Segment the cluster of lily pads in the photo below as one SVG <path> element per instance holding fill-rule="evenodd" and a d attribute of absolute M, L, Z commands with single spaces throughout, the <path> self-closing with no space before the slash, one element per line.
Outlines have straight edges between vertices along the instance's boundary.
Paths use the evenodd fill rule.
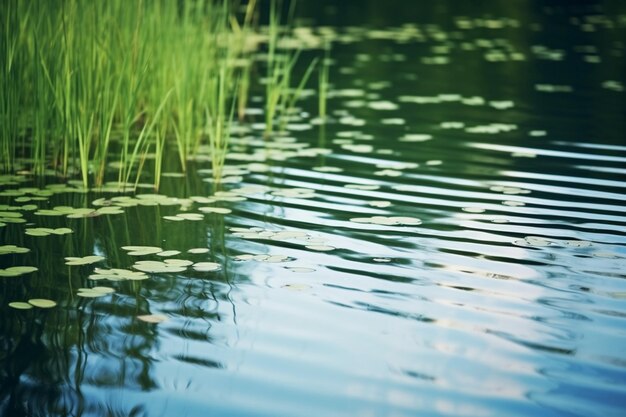
<path fill-rule="evenodd" d="M 260 240 L 289 241 L 289 242 L 301 245 L 308 249 L 315 251 L 330 251 L 336 249 L 335 247 L 328 245 L 326 239 L 315 237 L 305 232 L 293 230 L 270 230 L 259 227 L 244 228 L 240 227 L 231 227 L 229 231 L 233 232 L 233 236 L 245 239 Z"/>
<path fill-rule="evenodd" d="M 183 259 L 165 259 L 164 261 L 148 260 L 144 260 L 136 261 L 132 267 L 138 271 L 149 273 L 175 273 L 184 272 L 189 267 L 198 272 L 207 272 L 221 270 L 220 264 L 212 262 L 195 262 Z M 122 247 L 130 256 L 138 256 L 153 255 L 165 257 L 180 255 L 180 251 L 175 250 L 165 251 L 161 247 L 148 246 L 126 246 Z M 123 270 L 116 270 L 117 274 L 112 274 L 109 272 L 96 273 L 96 279 L 98 274 L 112 276 L 110 275 L 131 275 Z M 204 248 L 194 248 L 187 251 L 190 253 L 206 253 Z M 125 279 L 146 279 L 145 278 L 127 278 Z"/>

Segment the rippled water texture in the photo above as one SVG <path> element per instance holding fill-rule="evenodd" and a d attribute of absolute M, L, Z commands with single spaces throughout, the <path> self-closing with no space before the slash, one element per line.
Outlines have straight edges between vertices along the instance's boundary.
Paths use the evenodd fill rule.
<path fill-rule="evenodd" d="M 259 100 L 252 99 L 249 120 L 236 129 L 221 191 L 215 194 L 207 160 L 197 160 L 186 177 L 177 176 L 174 150 L 158 197 L 141 188 L 139 195 L 80 191 L 72 182 L 66 187 L 51 177 L 44 183 L 26 176 L 3 176 L 0 191 L 0 243 L 31 251 L 0 254 L 0 267 L 33 266 L 39 270 L 0 278 L 0 414 L 7 416 L 474 416 L 623 416 L 626 412 L 626 165 L 624 73 L 626 13 L 592 6 L 565 7 L 456 12 L 422 16 L 424 23 L 387 27 L 301 28 L 300 40 L 332 39 L 329 105 L 330 119 L 324 126 L 317 122 L 317 96 L 308 94 L 285 134 L 263 140 Z M 53 300 L 56 307 L 21 310 L 7 305 L 39 298 Z M 72 216 L 44 211 L 60 206 L 97 209 Z"/>

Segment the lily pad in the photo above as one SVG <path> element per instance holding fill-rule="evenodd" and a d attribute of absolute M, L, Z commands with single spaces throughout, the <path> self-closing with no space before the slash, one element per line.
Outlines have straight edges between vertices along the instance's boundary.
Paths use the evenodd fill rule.
<path fill-rule="evenodd" d="M 186 252 L 193 254 L 199 254 L 208 253 L 210 250 L 207 248 L 194 248 L 190 249 Z"/>
<path fill-rule="evenodd" d="M 4 269 L 0 269 L 0 277 L 14 277 L 33 272 L 38 270 L 38 268 L 30 266 L 15 266 Z"/>
<path fill-rule="evenodd" d="M 421 220 L 412 217 L 398 216 L 387 217 L 383 216 L 372 216 L 374 217 L 369 217 L 351 218 L 350 221 L 357 223 L 365 223 L 383 225 L 418 225 L 422 223 Z"/>
<path fill-rule="evenodd" d="M 47 299 L 32 299 L 28 300 L 28 303 L 36 307 L 43 308 L 50 308 L 54 307 L 58 304 L 57 303 L 51 300 Z"/>
<path fill-rule="evenodd" d="M 197 210 L 201 211 L 205 213 L 225 214 L 229 214 L 233 211 L 227 208 L 215 207 L 201 207 Z"/>
<path fill-rule="evenodd" d="M 105 257 L 101 256 L 93 255 L 89 255 L 91 256 L 79 257 L 66 257 L 66 265 L 74 266 L 77 265 L 85 265 L 95 263 L 101 261 L 105 259 Z"/>
<path fill-rule="evenodd" d="M 163 249 L 159 247 L 145 246 L 125 246 L 121 249 L 128 251 L 128 255 L 135 256 L 140 256 L 154 254 L 158 253 L 163 251 Z"/>
<path fill-rule="evenodd" d="M 176 250 L 166 250 L 168 251 L 164 251 L 156 253 L 157 256 L 164 257 L 168 257 L 177 255 L 181 253 L 180 251 Z"/>
<path fill-rule="evenodd" d="M 115 292 L 115 289 L 108 287 L 99 286 L 91 288 L 79 288 L 77 295 L 82 297 L 89 298 L 95 298 L 105 296 Z"/>
<path fill-rule="evenodd" d="M 47 236 L 52 234 L 59 235 L 68 234 L 74 232 L 68 228 L 58 228 L 54 229 L 50 228 L 28 228 L 24 231 L 26 235 L 35 236 Z"/>
<path fill-rule="evenodd" d="M 153 273 L 176 273 L 185 271 L 188 267 L 164 262 L 156 261 L 137 261 L 132 267 L 142 272 Z"/>
<path fill-rule="evenodd" d="M 331 246 L 325 245 L 306 245 L 308 246 L 304 246 L 308 249 L 316 251 L 331 251 L 337 248 Z"/>
<path fill-rule="evenodd" d="M 100 280 L 104 279 L 112 281 L 133 280 L 144 280 L 149 278 L 149 276 L 143 272 L 120 269 L 115 268 L 111 269 L 107 269 L 95 268 L 95 273 L 87 277 L 92 280 Z"/>
<path fill-rule="evenodd" d="M 23 310 L 32 309 L 33 307 L 34 306 L 30 304 L 25 302 L 12 302 L 8 304 L 8 305 L 13 308 Z"/>
<path fill-rule="evenodd" d="M 30 249 L 29 248 L 21 247 L 14 245 L 2 245 L 4 246 L 0 246 L 0 255 L 7 254 L 15 254 L 26 253 L 30 251 Z"/>
<path fill-rule="evenodd" d="M 168 320 L 167 316 L 159 314 L 152 314 L 150 315 L 143 315 L 137 316 L 138 319 L 145 322 L 154 324 L 158 324 L 164 322 Z"/>
<path fill-rule="evenodd" d="M 220 264 L 212 262 L 200 262 L 193 264 L 193 269 L 197 271 L 203 272 L 207 272 L 219 270 L 221 268 Z"/>

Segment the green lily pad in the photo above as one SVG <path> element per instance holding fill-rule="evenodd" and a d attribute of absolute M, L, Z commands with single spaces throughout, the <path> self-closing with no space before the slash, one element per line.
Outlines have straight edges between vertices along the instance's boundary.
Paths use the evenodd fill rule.
<path fill-rule="evenodd" d="M 149 276 L 143 272 L 120 269 L 115 268 L 111 269 L 107 269 L 95 268 L 95 273 L 87 277 L 92 280 L 102 280 L 104 279 L 112 281 L 133 280 L 144 280 L 149 278 Z"/>
<path fill-rule="evenodd" d="M 165 262 L 155 261 L 137 261 L 132 267 L 142 272 L 153 273 L 176 273 L 185 271 L 188 267 L 174 264 L 169 264 Z"/>
<path fill-rule="evenodd" d="M 226 208 L 216 207 L 201 207 L 197 210 L 207 213 L 224 214 L 228 214 L 232 212 L 232 210 Z"/>
<path fill-rule="evenodd" d="M 66 265 L 74 266 L 77 265 L 85 265 L 95 263 L 101 261 L 105 259 L 105 257 L 101 256 L 93 255 L 89 255 L 91 256 L 79 257 L 66 257 Z"/>
<path fill-rule="evenodd" d="M 77 295 L 81 297 L 90 298 L 95 298 L 105 296 L 109 294 L 116 292 L 114 289 L 109 287 L 98 286 L 91 288 L 79 288 Z"/>
<path fill-rule="evenodd" d="M 193 269 L 197 271 L 203 272 L 207 272 L 219 270 L 221 268 L 220 264 L 211 262 L 200 262 L 193 264 Z"/>
<path fill-rule="evenodd" d="M 193 254 L 199 254 L 208 253 L 210 250 L 207 248 L 194 248 L 190 249 L 186 252 Z"/>
<path fill-rule="evenodd" d="M 57 305 L 54 301 L 47 299 L 32 299 L 28 300 L 28 303 L 36 307 L 43 308 L 51 308 L 56 306 Z"/>
<path fill-rule="evenodd" d="M 177 255 L 181 253 L 180 251 L 176 250 L 166 250 L 168 251 L 164 251 L 156 253 L 157 256 L 164 257 L 168 257 Z"/>
<path fill-rule="evenodd" d="M 55 229 L 49 228 L 28 228 L 24 231 L 26 235 L 35 236 L 47 236 L 51 234 L 60 235 L 71 233 L 74 232 L 68 228 L 59 228 Z"/>
<path fill-rule="evenodd" d="M 38 268 L 30 266 L 15 266 L 4 269 L 0 269 L 0 277 L 13 277 L 33 272 L 38 270 Z"/>
<path fill-rule="evenodd" d="M 13 308 L 23 310 L 31 309 L 34 307 L 30 304 L 25 302 L 12 302 L 8 304 L 8 305 Z"/>
<path fill-rule="evenodd" d="M 11 254 L 16 253 L 14 254 L 26 253 L 30 251 L 30 249 L 29 248 L 21 247 L 14 245 L 2 245 L 4 246 L 0 246 L 0 255 L 7 254 Z"/>
<path fill-rule="evenodd" d="M 161 252 L 163 252 L 163 249 L 159 247 L 145 246 L 125 246 L 121 249 L 128 251 L 128 255 L 135 256 L 140 256 L 154 254 Z"/>

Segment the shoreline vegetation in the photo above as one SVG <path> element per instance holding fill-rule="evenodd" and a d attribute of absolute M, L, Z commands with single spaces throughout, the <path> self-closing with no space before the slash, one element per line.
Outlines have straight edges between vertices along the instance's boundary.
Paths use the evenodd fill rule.
<path fill-rule="evenodd" d="M 72 0 L 60 0 L 37 3 L 7 0 L 0 8 L 4 31 L 0 48 L 2 62 L 0 112 L 0 170 L 7 173 L 25 169 L 36 175 L 79 176 L 83 187 L 101 187 L 106 181 L 117 180 L 120 189 L 134 189 L 139 181 L 147 159 L 152 159 L 154 188 L 158 190 L 166 149 L 176 149 L 181 171 L 186 172 L 188 161 L 200 152 L 209 152 L 215 181 L 219 180 L 227 152 L 231 125 L 245 122 L 245 113 L 251 89 L 264 90 L 265 139 L 283 127 L 317 65 L 315 58 L 298 77 L 294 71 L 301 50 L 280 45 L 288 37 L 296 2 L 289 3 L 286 25 L 281 20 L 282 0 L 269 0 L 266 4 L 251 0 L 245 4 L 224 0 L 201 0 L 185 2 L 155 1 L 126 2 L 121 0 L 91 3 Z M 259 9 L 269 5 L 268 26 L 259 26 Z M 256 76 L 255 65 L 266 66 L 266 79 L 260 80 Z"/>

